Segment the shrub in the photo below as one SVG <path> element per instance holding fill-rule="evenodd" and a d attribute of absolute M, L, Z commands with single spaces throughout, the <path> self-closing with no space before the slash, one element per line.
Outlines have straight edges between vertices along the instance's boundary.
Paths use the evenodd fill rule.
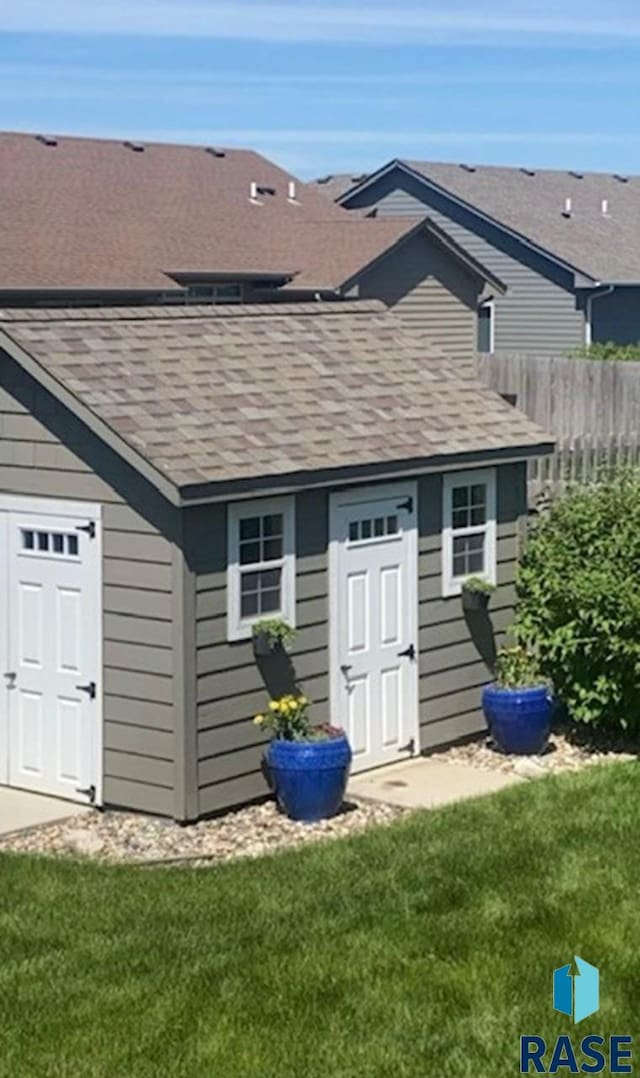
<path fill-rule="evenodd" d="M 625 344 L 619 344 L 613 341 L 598 342 L 587 345 L 578 346 L 567 353 L 570 357 L 596 360 L 619 361 L 640 361 L 640 342 Z"/>
<path fill-rule="evenodd" d="M 540 668 L 538 657 L 521 644 L 510 647 L 503 647 L 498 652 L 495 665 L 495 682 L 500 688 L 515 689 L 536 687 L 545 684 L 546 680 Z"/>
<path fill-rule="evenodd" d="M 560 701 L 573 719 L 609 730 L 640 730 L 640 472 L 620 472 L 590 487 L 576 488 L 553 504 L 547 516 L 541 517 L 534 527 L 517 575 L 518 602 L 515 627 L 517 639 L 527 643 L 538 654 L 543 672 L 553 683 Z"/>

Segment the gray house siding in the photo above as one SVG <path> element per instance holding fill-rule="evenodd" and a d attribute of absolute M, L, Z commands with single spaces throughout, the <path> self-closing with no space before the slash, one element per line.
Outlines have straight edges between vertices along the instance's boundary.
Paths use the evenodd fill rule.
<path fill-rule="evenodd" d="M 228 643 L 226 623 L 226 507 L 212 506 L 188 510 L 189 561 L 196 576 L 196 640 L 199 814 L 206 815 L 264 795 L 268 791 L 260 768 L 265 741 L 251 720 L 265 707 L 270 693 L 284 691 L 293 682 L 299 683 L 314 703 L 314 716 L 319 722 L 329 718 L 328 647 L 328 521 L 329 491 L 300 493 L 296 499 L 297 543 L 297 635 L 291 654 L 291 668 L 274 672 L 257 664 L 250 641 Z M 498 468 L 498 588 L 491 601 L 490 624 L 466 622 L 459 598 L 441 598 L 441 542 L 442 476 L 423 476 L 419 481 L 419 650 L 421 751 L 482 731 L 484 722 L 479 704 L 481 686 L 489 680 L 492 657 L 512 619 L 518 530 L 526 509 L 526 466 L 509 464 Z"/>
<path fill-rule="evenodd" d="M 0 489 L 2 493 L 101 503 L 103 516 L 104 802 L 159 814 L 176 814 L 174 763 L 175 719 L 172 561 L 178 514 L 149 485 L 91 435 L 84 426 L 4 355 L 0 364 Z"/>
<path fill-rule="evenodd" d="M 618 287 L 614 292 L 592 300 L 592 338 L 594 342 L 616 341 L 621 344 L 637 343 L 640 339 L 640 288 L 628 287 Z"/>
<path fill-rule="evenodd" d="M 411 216 L 428 214 L 464 248 L 508 286 L 507 295 L 495 297 L 495 349 L 550 353 L 567 350 L 584 342 L 585 319 L 572 288 L 571 276 L 490 224 L 485 223 L 438 192 L 433 192 L 418 181 L 398 172 L 389 174 L 347 201 L 349 210 L 376 206 L 380 215 Z"/>
<path fill-rule="evenodd" d="M 359 298 L 378 298 L 394 309 L 408 328 L 421 332 L 431 344 L 458 359 L 470 360 L 476 351 L 476 314 L 479 295 L 483 286 L 478 278 L 465 270 L 451 254 L 433 240 L 424 235 L 416 235 L 404 243 L 391 255 L 365 273 L 358 281 L 357 290 Z"/>

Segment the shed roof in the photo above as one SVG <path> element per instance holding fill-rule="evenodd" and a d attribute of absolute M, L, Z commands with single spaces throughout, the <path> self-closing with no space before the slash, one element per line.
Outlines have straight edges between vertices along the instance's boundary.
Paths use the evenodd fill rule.
<path fill-rule="evenodd" d="M 596 282 L 607 283 L 640 283 L 640 176 L 590 172 L 444 163 L 405 160 L 391 162 L 367 177 L 337 175 L 317 185 L 332 199 L 339 199 L 398 164 L 436 185 Z M 567 214 L 567 198 L 572 206 Z"/>
<path fill-rule="evenodd" d="M 474 378 L 458 376 L 454 363 L 436 353 L 377 301 L 320 304 L 259 305 L 197 308 L 124 308 L 77 310 L 8 310 L 0 312 L 0 345 L 85 419 L 93 417 L 177 489 L 253 481 L 304 486 L 311 474 L 358 468 L 424 466 L 462 455 L 511 451 L 525 455 L 552 442 L 547 434 Z"/>

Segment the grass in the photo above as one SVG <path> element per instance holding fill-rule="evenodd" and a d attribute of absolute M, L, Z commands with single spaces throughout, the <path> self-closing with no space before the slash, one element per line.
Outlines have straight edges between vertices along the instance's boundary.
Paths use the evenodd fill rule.
<path fill-rule="evenodd" d="M 518 1073 L 518 1042 L 521 1032 L 552 1038 L 573 1028 L 551 1008 L 551 972 L 578 954 L 601 968 L 601 1010 L 576 1033 L 634 1033 L 640 992 L 640 841 L 640 769 L 633 763 L 599 767 L 514 788 L 489 799 L 413 816 L 389 828 L 298 852 L 201 871 L 110 867 L 5 855 L 0 860 L 0 999 L 2 1003 L 0 1075 L 15 1078 L 164 1078 L 168 1076 L 231 1078 L 500 1078 Z"/>

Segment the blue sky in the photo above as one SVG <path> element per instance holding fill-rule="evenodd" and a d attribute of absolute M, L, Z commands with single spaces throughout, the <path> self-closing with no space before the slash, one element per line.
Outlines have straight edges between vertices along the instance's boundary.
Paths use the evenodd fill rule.
<path fill-rule="evenodd" d="M 640 172 L 640 3 L 636 0 L 494 0 L 489 6 L 466 0 L 343 0 L 223 1 L 209 0 L 22 0 L 0 8 L 0 128 L 255 147 L 305 177 L 339 171 L 362 172 L 396 157 Z"/>

